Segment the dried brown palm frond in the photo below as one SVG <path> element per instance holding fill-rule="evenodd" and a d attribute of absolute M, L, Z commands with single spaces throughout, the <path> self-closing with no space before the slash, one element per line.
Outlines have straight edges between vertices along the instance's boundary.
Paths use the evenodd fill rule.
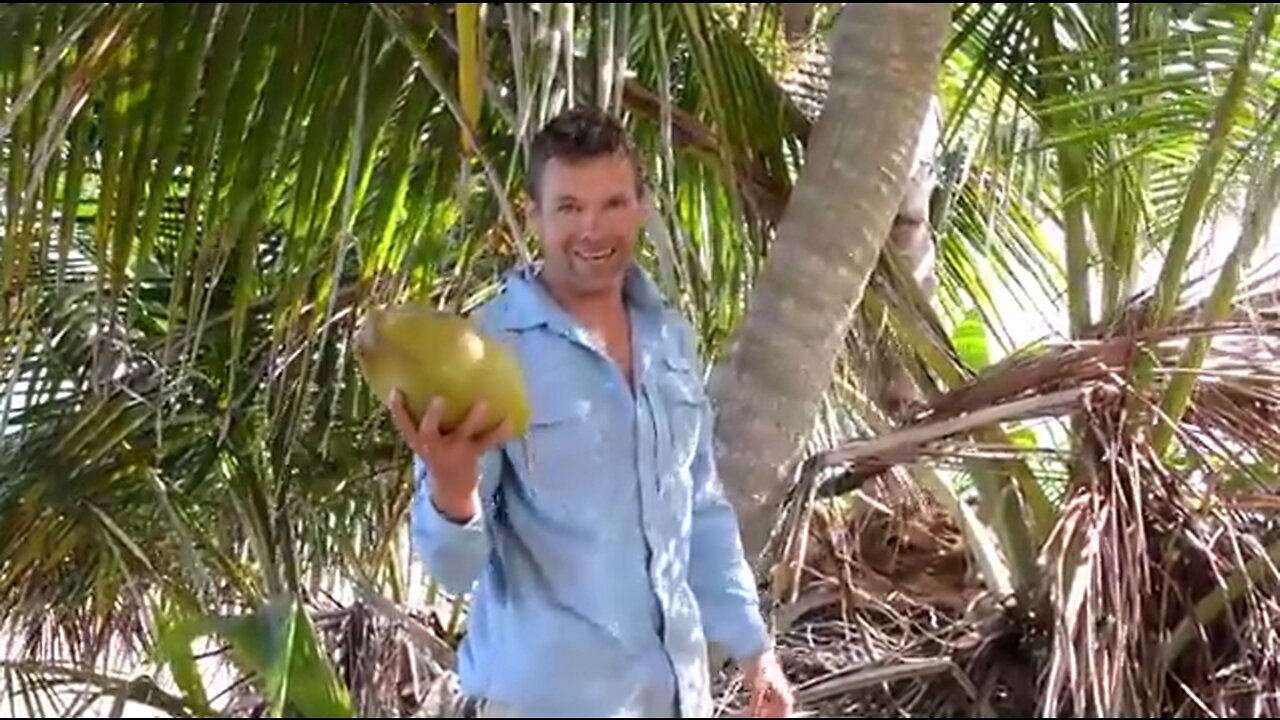
<path fill-rule="evenodd" d="M 808 465 L 808 479 L 827 495 L 853 495 L 852 521 L 823 504 L 788 518 L 807 517 L 806 541 L 781 576 L 797 580 L 777 618 L 786 631 L 787 656 L 809 706 L 840 716 L 953 716 L 1029 714 L 1044 716 L 1270 716 L 1280 709 L 1280 599 L 1275 592 L 1280 556 L 1280 498 L 1274 492 L 1280 457 L 1280 337 L 1270 293 L 1256 293 L 1227 323 L 1184 326 L 1041 348 L 1010 359 L 934 402 L 902 430 L 818 454 Z M 930 504 L 897 488 L 902 466 L 935 467 L 955 457 L 971 458 L 1040 450 L 984 445 L 979 431 L 1013 420 L 1069 417 L 1077 429 L 1067 488 L 1050 534 L 1038 550 L 1037 581 L 1011 608 L 975 587 L 969 553 L 951 573 L 944 571 L 961 531 L 953 508 Z M 1186 412 L 1177 422 L 1175 452 L 1162 455 L 1151 446 L 1149 430 L 1166 381 L 1175 376 L 1186 345 L 1200 335 L 1213 339 Z M 1135 360 L 1144 354 L 1156 359 L 1158 382 L 1142 393 L 1127 379 Z M 812 496 L 797 491 L 796 504 Z"/>
<path fill-rule="evenodd" d="M 880 717 L 1019 716 L 1033 705 L 1035 679 L 1008 617 L 996 612 L 994 597 L 980 585 L 962 540 L 962 531 L 951 513 L 931 495 L 892 478 L 880 478 L 863 488 L 854 504 L 816 506 L 810 528 L 811 536 L 795 601 L 779 607 L 774 619 L 781 632 L 780 654 L 795 685 L 805 715 L 845 717 Z M 731 704 L 736 698 L 731 687 L 726 698 Z"/>
<path fill-rule="evenodd" d="M 810 612 L 819 601 L 841 606 L 843 613 L 851 608 L 883 602 L 905 606 L 925 606 L 946 611 L 949 616 L 960 616 L 979 590 L 970 572 L 961 532 L 945 509 L 926 495 L 898 483 L 882 481 L 856 505 L 847 510 L 821 509 L 814 515 L 812 547 L 801 581 L 807 599 L 794 612 Z"/>
<path fill-rule="evenodd" d="M 1042 699 L 1041 713 L 1098 716 L 1099 712 L 1123 715 L 1270 717 L 1280 710 L 1279 681 L 1274 650 L 1280 627 L 1280 602 L 1274 593 L 1275 515 L 1234 507 L 1222 492 L 1240 464 L 1237 452 L 1275 458 L 1270 449 L 1280 446 L 1275 373 L 1260 366 L 1254 376 L 1208 382 L 1211 392 L 1198 394 L 1194 417 L 1181 426 L 1190 460 L 1182 467 L 1159 458 L 1141 434 L 1134 432 L 1121 399 L 1086 409 L 1088 443 L 1097 455 L 1082 460 L 1055 535 L 1044 550 L 1046 590 L 1053 620 L 1052 648 Z M 1238 412 L 1246 398 L 1254 398 L 1253 417 Z"/>
<path fill-rule="evenodd" d="M 1207 326 L 1180 326 L 1126 336 L 1045 346 L 1012 357 L 988 369 L 973 381 L 936 399 L 900 431 L 818 454 L 811 461 L 822 468 L 845 467 L 844 472 L 825 483 L 820 495 L 841 495 L 895 465 L 908 464 L 937 449 L 939 444 L 998 423 L 1022 419 L 1063 416 L 1082 407 L 1090 395 L 1113 396 L 1126 392 L 1125 374 L 1141 352 L 1156 354 L 1170 375 L 1186 344 L 1196 336 L 1212 335 L 1214 344 L 1203 368 L 1196 372 L 1201 378 L 1194 403 L 1183 420 L 1183 427 L 1195 437 L 1212 429 L 1201 425 L 1205 412 L 1248 412 L 1249 427 L 1235 428 L 1235 432 L 1266 431 L 1264 422 L 1280 418 L 1280 320 L 1244 320 Z M 1266 439 L 1255 435 L 1250 446 Z M 954 453 L 955 445 L 943 445 Z M 1264 447 L 1280 448 L 1268 442 Z"/>

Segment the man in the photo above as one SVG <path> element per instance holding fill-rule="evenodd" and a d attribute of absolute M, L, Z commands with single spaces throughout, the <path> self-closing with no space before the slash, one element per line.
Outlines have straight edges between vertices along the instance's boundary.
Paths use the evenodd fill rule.
<path fill-rule="evenodd" d="M 482 717 L 711 717 L 707 641 L 719 644 L 744 667 L 755 717 L 787 717 L 793 702 L 758 609 L 751 573 L 744 561 L 736 519 L 722 492 L 713 459 L 711 414 L 689 325 L 664 306 L 654 286 L 634 264 L 634 249 L 642 218 L 643 174 L 621 127 L 607 115 L 584 108 L 555 118 L 533 141 L 528 192 L 544 255 L 542 264 L 512 272 L 502 293 L 476 313 L 478 326 L 517 353 L 531 397 L 531 423 L 525 437 L 512 437 L 509 420 L 495 428 L 483 405 L 475 406 L 462 426 L 446 436 L 436 430 L 442 407 L 436 402 L 416 426 L 398 396 L 390 402 L 398 425 L 417 457 L 418 495 L 412 517 L 414 547 L 431 575 L 455 593 L 475 592 L 459 662 L 464 694 L 479 699 Z"/>

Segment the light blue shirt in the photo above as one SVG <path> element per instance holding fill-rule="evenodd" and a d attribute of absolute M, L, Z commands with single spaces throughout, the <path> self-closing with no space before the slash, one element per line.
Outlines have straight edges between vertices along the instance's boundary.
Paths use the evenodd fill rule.
<path fill-rule="evenodd" d="M 711 717 L 707 641 L 721 644 L 733 660 L 742 661 L 768 648 L 769 638 L 760 614 L 752 575 L 744 559 L 736 516 L 724 496 L 713 459 L 711 413 L 691 328 L 664 305 L 651 281 L 638 269 L 624 283 L 633 336 L 634 393 L 616 364 L 547 293 L 532 268 L 511 272 L 502 293 L 475 313 L 476 326 L 513 350 L 524 370 L 532 408 L 529 432 L 481 459 L 482 512 L 465 526 L 450 521 L 435 511 L 422 462 L 416 464 L 418 489 L 412 516 L 412 542 L 428 573 L 452 593 L 472 593 L 466 636 L 458 655 L 462 691 L 531 717 Z"/>

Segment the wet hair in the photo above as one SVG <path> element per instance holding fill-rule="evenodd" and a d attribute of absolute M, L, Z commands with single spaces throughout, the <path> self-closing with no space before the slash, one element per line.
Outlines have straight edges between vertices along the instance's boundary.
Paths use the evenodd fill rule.
<path fill-rule="evenodd" d="M 563 112 L 547 123 L 532 140 L 526 184 L 526 191 L 534 202 L 540 201 L 541 182 L 545 167 L 552 158 L 568 163 L 612 155 L 626 157 L 634 169 L 637 195 L 643 195 L 645 185 L 643 170 L 625 129 L 616 118 L 600 109 L 589 106 L 581 106 Z"/>

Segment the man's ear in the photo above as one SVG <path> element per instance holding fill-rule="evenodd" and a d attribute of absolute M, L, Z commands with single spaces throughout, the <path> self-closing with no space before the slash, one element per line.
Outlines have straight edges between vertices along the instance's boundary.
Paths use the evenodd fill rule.
<path fill-rule="evenodd" d="M 524 209 L 525 220 L 531 220 L 537 218 L 541 213 L 541 206 L 536 197 L 526 190 L 521 193 L 522 204 Z"/>

